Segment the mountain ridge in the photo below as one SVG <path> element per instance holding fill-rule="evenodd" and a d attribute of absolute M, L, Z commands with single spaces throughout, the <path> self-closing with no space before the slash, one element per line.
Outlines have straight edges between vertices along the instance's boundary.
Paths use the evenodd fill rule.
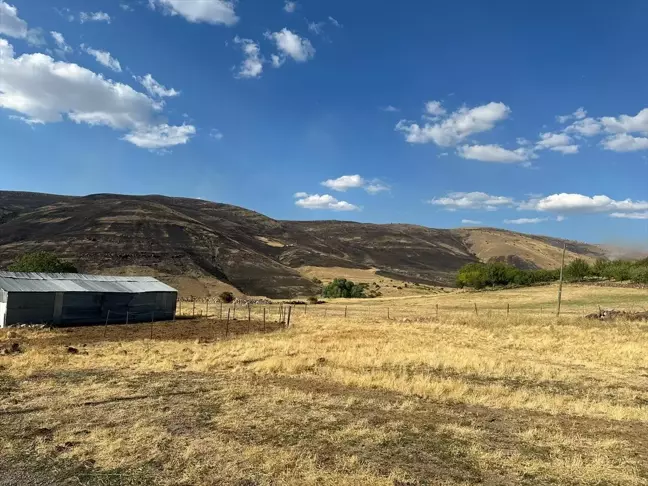
<path fill-rule="evenodd" d="M 64 196 L 26 192 L 0 191 L 0 269 L 26 251 L 45 250 L 54 252 L 74 262 L 82 271 L 101 272 L 137 267 L 161 275 L 215 278 L 246 294 L 285 297 L 315 293 L 319 287 L 299 269 L 306 268 L 369 269 L 400 280 L 452 287 L 457 269 L 468 263 L 480 261 L 505 261 L 524 268 L 555 268 L 565 243 L 568 260 L 581 257 L 592 260 L 606 255 L 600 246 L 549 237 L 530 235 L 493 228 L 438 229 L 403 223 L 380 224 L 330 220 L 314 221 L 287 221 L 273 219 L 258 212 L 237 206 L 187 198 L 149 195 L 94 194 L 86 196 Z"/>

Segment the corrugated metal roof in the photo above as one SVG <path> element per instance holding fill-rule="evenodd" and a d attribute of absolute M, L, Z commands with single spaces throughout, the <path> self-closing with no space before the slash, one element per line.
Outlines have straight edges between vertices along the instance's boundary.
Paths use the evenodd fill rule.
<path fill-rule="evenodd" d="M 35 273 L 5 272 L 0 271 L 0 288 L 8 292 L 88 292 L 111 293 L 136 293 L 159 292 L 176 292 L 175 289 L 161 282 L 153 277 L 111 276 L 75 274 L 57 274 Z"/>

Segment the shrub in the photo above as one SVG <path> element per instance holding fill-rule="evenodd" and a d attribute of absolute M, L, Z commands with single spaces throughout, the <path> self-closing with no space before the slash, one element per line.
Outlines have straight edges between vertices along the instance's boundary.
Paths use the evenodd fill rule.
<path fill-rule="evenodd" d="M 224 303 L 232 303 L 234 300 L 234 295 L 233 293 L 228 291 L 223 291 L 219 296 L 219 300 Z"/>
<path fill-rule="evenodd" d="M 9 271 L 18 272 L 31 272 L 54 273 L 78 273 L 78 270 L 70 263 L 61 260 L 53 254 L 46 252 L 34 252 L 25 254 L 7 268 Z"/>
<path fill-rule="evenodd" d="M 351 281 L 343 278 L 339 278 L 334 280 L 329 284 L 323 288 L 322 295 L 327 298 L 362 298 L 366 297 L 365 292 L 368 287 L 368 284 L 355 284 Z"/>
<path fill-rule="evenodd" d="M 318 297 L 314 296 L 311 296 L 310 298 L 309 296 L 307 300 L 309 304 L 313 304 L 314 305 L 319 303 L 319 301 Z"/>

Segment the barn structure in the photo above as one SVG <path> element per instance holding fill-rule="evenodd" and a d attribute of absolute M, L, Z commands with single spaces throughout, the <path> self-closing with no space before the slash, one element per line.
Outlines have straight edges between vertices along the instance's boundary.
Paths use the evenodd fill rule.
<path fill-rule="evenodd" d="M 104 323 L 147 322 L 154 320 L 168 320 L 174 318 L 178 291 L 152 277 L 109 276 L 74 274 L 17 273 L 0 271 L 0 328 L 16 324 L 50 324 L 59 325 Z"/>

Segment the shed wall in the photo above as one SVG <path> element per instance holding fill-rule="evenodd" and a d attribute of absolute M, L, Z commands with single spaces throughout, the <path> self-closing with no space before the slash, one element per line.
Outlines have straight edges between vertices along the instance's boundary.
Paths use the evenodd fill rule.
<path fill-rule="evenodd" d="M 65 292 L 51 293 L 9 292 L 6 325 L 25 323 L 70 324 L 96 324 L 108 321 L 114 323 L 135 322 L 172 319 L 175 314 L 177 292 L 154 292 L 137 294 L 129 293 L 122 293 Z"/>

